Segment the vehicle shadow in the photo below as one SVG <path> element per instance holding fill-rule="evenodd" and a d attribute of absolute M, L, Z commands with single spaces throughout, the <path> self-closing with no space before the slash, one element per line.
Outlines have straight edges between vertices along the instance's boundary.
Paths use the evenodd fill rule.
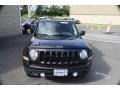
<path fill-rule="evenodd" d="M 83 84 L 91 82 L 94 82 L 102 79 L 105 78 L 103 75 L 100 74 L 103 73 L 104 75 L 108 75 L 108 73 L 109 73 L 111 69 L 104 59 L 102 57 L 104 56 L 100 50 L 95 47 L 91 45 L 90 46 L 92 47 L 93 53 L 93 60 L 90 72 L 85 76 L 83 77 L 75 77 L 77 78 L 71 77 L 62 78 L 56 77 L 54 78 L 50 77 L 52 78 L 47 78 L 47 79 L 59 84 L 59 83 L 62 84 Z"/>
<path fill-rule="evenodd" d="M 22 66 L 22 51 L 25 45 L 28 44 L 29 40 L 30 40 L 28 35 L 13 35 L 15 36 L 1 37 L 0 38 L 0 74 L 2 74 L 10 71 L 20 67 Z"/>

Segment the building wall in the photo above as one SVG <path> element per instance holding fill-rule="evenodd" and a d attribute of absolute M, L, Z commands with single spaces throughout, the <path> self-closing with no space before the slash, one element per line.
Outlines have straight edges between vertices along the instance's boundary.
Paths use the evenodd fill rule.
<path fill-rule="evenodd" d="M 0 7 L 0 37 L 7 36 L 15 35 L 20 34 L 20 19 L 19 6 L 11 5 L 3 5 L 1 6 Z"/>
<path fill-rule="evenodd" d="M 78 19 L 83 23 L 90 23 L 105 24 L 112 23 L 114 25 L 120 25 L 120 8 L 118 6 L 112 5 L 73 5 L 71 6 L 70 7 L 70 17 L 72 17 L 76 19 Z"/>

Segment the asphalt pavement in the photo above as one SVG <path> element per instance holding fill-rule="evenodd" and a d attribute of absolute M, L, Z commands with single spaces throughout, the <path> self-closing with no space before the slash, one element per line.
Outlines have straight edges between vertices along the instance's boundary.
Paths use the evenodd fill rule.
<path fill-rule="evenodd" d="M 79 30 L 84 30 L 88 33 L 92 34 L 96 34 L 109 35 L 116 36 L 120 36 L 120 25 L 111 25 L 111 27 L 108 34 L 106 31 L 108 26 L 108 25 L 92 24 L 76 24 Z"/>
<path fill-rule="evenodd" d="M 52 85 L 61 84 L 65 85 L 66 84 L 81 85 L 109 85 L 118 84 L 120 79 L 120 54 L 120 45 L 119 43 L 115 43 L 92 40 L 90 40 L 86 38 L 88 36 L 83 36 L 84 39 L 89 43 L 92 48 L 93 52 L 93 63 L 91 69 L 91 71 L 84 77 L 70 78 L 40 78 L 30 77 L 26 76 L 22 63 L 22 51 L 25 45 L 29 42 L 30 38 L 30 36 L 28 35 L 15 35 L 17 36 L 6 37 L 0 38 L 0 84 L 19 85 L 33 84 L 42 85 Z"/>
<path fill-rule="evenodd" d="M 90 40 L 99 41 L 113 43 L 120 44 L 120 36 L 116 36 L 107 34 L 108 35 L 100 34 L 96 34 L 90 33 L 86 33 L 86 35 L 84 37 L 85 39 Z"/>

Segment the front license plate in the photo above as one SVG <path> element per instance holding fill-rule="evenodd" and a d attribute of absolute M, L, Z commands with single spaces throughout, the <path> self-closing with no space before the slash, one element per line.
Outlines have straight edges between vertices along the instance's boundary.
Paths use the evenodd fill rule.
<path fill-rule="evenodd" d="M 54 76 L 67 76 L 68 74 L 68 70 L 66 69 L 55 69 L 54 72 Z"/>

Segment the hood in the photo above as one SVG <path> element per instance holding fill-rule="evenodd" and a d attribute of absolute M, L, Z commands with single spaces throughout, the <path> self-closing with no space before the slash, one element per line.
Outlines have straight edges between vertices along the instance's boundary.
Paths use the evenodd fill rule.
<path fill-rule="evenodd" d="M 72 39 L 58 40 L 46 40 L 34 39 L 31 44 L 30 47 L 43 48 L 72 48 L 70 49 L 77 48 L 88 48 L 89 47 L 87 43 L 85 42 L 86 41 L 80 38 L 74 38 L 76 39 Z"/>

